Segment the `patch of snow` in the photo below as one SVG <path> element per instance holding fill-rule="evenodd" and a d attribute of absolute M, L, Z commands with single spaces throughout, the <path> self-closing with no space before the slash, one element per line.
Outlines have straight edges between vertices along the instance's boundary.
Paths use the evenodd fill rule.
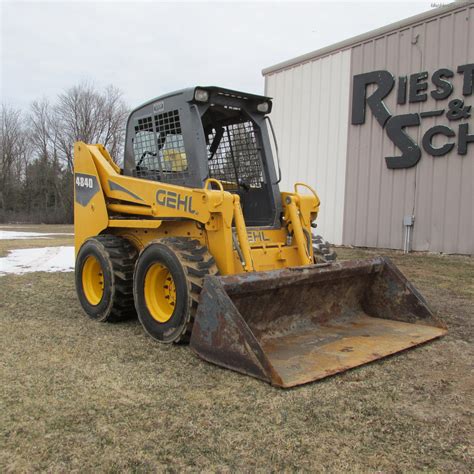
<path fill-rule="evenodd" d="M 0 230 L 0 240 L 11 240 L 24 239 L 47 238 L 51 238 L 51 236 L 68 235 L 66 236 L 75 235 L 72 233 L 44 233 L 32 232 L 14 231 L 10 231 Z"/>
<path fill-rule="evenodd" d="M 17 249 L 10 251 L 6 257 L 0 258 L 0 276 L 8 274 L 22 274 L 32 272 L 66 272 L 74 270 L 75 258 L 74 247 L 70 246 L 61 246 L 57 247 L 49 247 L 25 249 Z"/>

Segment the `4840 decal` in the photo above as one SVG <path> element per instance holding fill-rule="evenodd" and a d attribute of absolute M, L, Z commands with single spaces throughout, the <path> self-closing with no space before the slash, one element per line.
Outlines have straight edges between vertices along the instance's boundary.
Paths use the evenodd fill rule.
<path fill-rule="evenodd" d="M 75 173 L 75 201 L 81 205 L 85 207 L 99 190 L 98 182 L 96 176 L 80 173 Z"/>
<path fill-rule="evenodd" d="M 76 174 L 76 178 L 75 180 L 76 186 L 80 187 L 84 187 L 92 189 L 94 186 L 93 176 L 82 175 Z"/>

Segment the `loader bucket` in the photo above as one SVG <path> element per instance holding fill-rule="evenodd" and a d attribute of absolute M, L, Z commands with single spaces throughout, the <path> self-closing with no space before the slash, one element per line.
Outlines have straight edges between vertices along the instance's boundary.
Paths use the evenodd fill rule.
<path fill-rule="evenodd" d="M 320 379 L 395 353 L 444 335 L 447 331 L 444 323 L 434 316 L 424 299 L 388 258 L 377 257 L 369 260 L 360 260 L 219 277 L 213 276 L 206 277 L 194 323 L 190 345 L 199 356 L 212 363 L 259 378 L 279 387 L 290 387 Z"/>

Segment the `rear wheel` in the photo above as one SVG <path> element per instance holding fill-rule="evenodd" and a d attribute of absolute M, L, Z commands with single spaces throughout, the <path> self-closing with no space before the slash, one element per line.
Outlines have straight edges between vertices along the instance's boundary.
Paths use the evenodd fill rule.
<path fill-rule="evenodd" d="M 190 333 L 194 316 L 198 304 L 204 276 L 218 273 L 213 257 L 209 253 L 206 247 L 200 245 L 199 241 L 185 238 L 164 238 L 150 243 L 141 253 L 136 263 L 134 277 L 134 295 L 135 305 L 139 319 L 147 333 L 156 340 L 164 343 L 177 342 L 186 338 Z"/>
<path fill-rule="evenodd" d="M 133 289 L 132 282 L 134 265 L 138 252 L 126 239 L 112 235 L 101 235 L 87 240 L 80 249 L 76 258 L 75 273 L 76 289 L 80 303 L 86 313 L 90 318 L 103 322 L 114 322 L 130 318 L 136 314 L 133 302 Z"/>
<path fill-rule="evenodd" d="M 321 235 L 314 236 L 313 234 L 312 238 L 312 242 L 314 259 L 315 263 L 326 262 L 331 262 L 336 260 L 337 256 L 336 252 L 331 248 L 329 242 L 325 241 Z"/>

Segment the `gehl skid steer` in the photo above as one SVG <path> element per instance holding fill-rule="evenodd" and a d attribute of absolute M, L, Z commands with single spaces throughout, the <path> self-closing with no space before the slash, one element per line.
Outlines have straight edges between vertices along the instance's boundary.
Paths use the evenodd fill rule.
<path fill-rule="evenodd" d="M 279 387 L 289 387 L 313 381 L 389 355 L 443 335 L 447 331 L 443 322 L 435 317 L 420 294 L 387 258 L 319 264 L 313 250 L 311 229 L 317 218 L 320 202 L 315 191 L 306 184 L 296 182 L 293 192 L 279 192 L 280 173 L 272 154 L 273 129 L 268 118 L 272 105 L 270 98 L 213 87 L 196 87 L 161 96 L 134 110 L 128 119 L 123 170 L 115 163 L 102 145 L 75 143 L 75 216 L 76 288 L 81 305 L 92 320 L 116 321 L 137 315 L 146 332 L 160 343 L 189 341 L 191 347 L 203 360 L 265 380 Z"/>

